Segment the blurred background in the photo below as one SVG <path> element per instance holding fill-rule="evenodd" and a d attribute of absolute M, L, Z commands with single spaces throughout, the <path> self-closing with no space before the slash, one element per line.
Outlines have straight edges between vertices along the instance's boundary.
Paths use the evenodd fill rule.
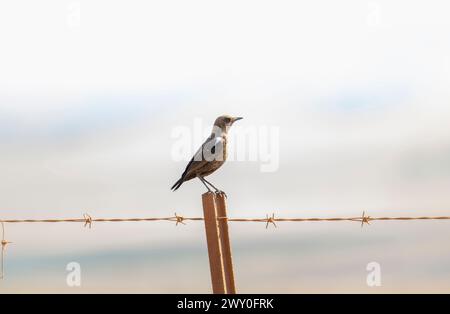
<path fill-rule="evenodd" d="M 188 182 L 173 194 L 170 190 L 189 160 L 175 160 L 173 130 L 180 127 L 191 129 L 200 120 L 207 133 L 215 118 L 224 113 L 246 117 L 230 132 L 235 135 L 247 128 L 278 128 L 280 136 L 271 141 L 273 156 L 279 161 L 275 171 L 261 172 L 262 159 L 229 162 L 209 179 L 227 192 L 230 217 L 302 217 L 360 216 L 363 210 L 371 216 L 450 215 L 450 33 L 447 1 L 260 1 L 104 1 L 18 0 L 0 2 L 0 219 L 81 218 L 85 212 L 95 218 L 132 217 L 202 216 L 201 196 L 205 189 L 199 181 Z M 278 223 L 278 228 L 266 228 L 262 223 L 230 223 L 237 287 L 239 293 L 388 292 L 450 292 L 450 226 L 448 221 L 423 221 L 419 222 L 375 222 L 362 229 L 358 223 Z M 209 268 L 203 224 L 195 221 L 179 226 L 169 222 L 93 224 L 91 230 L 79 224 L 5 224 L 5 238 L 11 242 L 5 253 L 5 278 L 0 281 L 0 293 L 65 292 L 210 293 Z M 66 265 L 72 261 L 81 264 L 81 287 L 68 287 Z M 381 287 L 367 286 L 368 263 L 381 264 Z"/>

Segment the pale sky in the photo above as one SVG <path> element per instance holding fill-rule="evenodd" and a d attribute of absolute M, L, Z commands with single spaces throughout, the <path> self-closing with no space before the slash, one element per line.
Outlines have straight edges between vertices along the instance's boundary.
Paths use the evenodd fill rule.
<path fill-rule="evenodd" d="M 260 172 L 261 160 L 230 162 L 210 179 L 229 193 L 230 217 L 262 217 L 273 212 L 280 217 L 360 215 L 363 209 L 373 215 L 440 215 L 449 213 L 450 159 L 450 79 L 449 4 L 445 1 L 232 1 L 16 1 L 0 1 L 0 174 L 0 218 L 81 217 L 85 211 L 95 217 L 168 216 L 175 212 L 188 216 L 201 216 L 200 194 L 205 191 L 200 182 L 190 182 L 174 193 L 169 190 L 185 167 L 185 162 L 172 160 L 173 129 L 182 126 L 192 130 L 197 119 L 207 131 L 217 116 L 226 113 L 245 117 L 232 132 L 235 136 L 247 128 L 274 127 L 279 129 L 279 169 L 271 173 Z M 448 225 L 443 222 L 439 226 L 395 223 L 360 230 L 359 226 L 332 227 L 328 225 L 285 226 L 266 232 L 263 226 L 233 226 L 241 281 L 246 291 L 292 292 L 309 290 L 370 292 L 362 278 L 366 264 L 374 259 L 383 260 L 389 272 L 383 291 L 396 291 L 412 287 L 419 291 L 449 291 L 449 254 L 435 247 L 424 249 L 427 243 L 448 237 Z M 0 291 L 53 291 L 65 288 L 65 261 L 82 260 L 90 277 L 82 291 L 107 291 L 114 284 L 133 291 L 208 292 L 209 284 L 202 225 L 194 223 L 176 228 L 169 224 L 148 224 L 97 225 L 90 231 L 77 226 L 7 225 L 7 235 L 15 244 L 8 248 L 7 283 L 0 283 Z M 250 269 L 257 258 L 264 266 L 278 264 L 294 272 L 303 259 L 309 275 L 303 278 L 276 275 L 280 267 L 273 267 L 273 285 L 262 288 L 256 268 Z M 181 281 L 157 279 L 156 272 L 166 271 L 169 266 L 188 269 Z M 408 255 L 414 256 L 421 276 L 415 284 L 405 269 Z M 281 250 L 265 255 L 261 243 L 269 240 Z M 319 275 L 331 267 L 346 274 L 345 278 Z M 413 237 L 418 244 L 399 251 L 395 244 L 404 245 Z M 205 281 L 191 286 L 190 273 Z M 115 268 L 121 275 L 112 279 L 107 267 Z M 54 278 L 45 286 L 38 281 L 43 277 Z M 295 255 L 291 263 L 276 257 Z M 355 260 L 347 262 L 341 252 L 346 252 Z M 299 249 L 294 254 L 289 249 L 289 243 Z M 301 252 L 308 244 L 315 248 Z M 255 245 L 255 254 L 246 254 Z M 31 270 L 39 266 L 39 276 Z M 339 248 L 327 254 L 330 246 Z"/>

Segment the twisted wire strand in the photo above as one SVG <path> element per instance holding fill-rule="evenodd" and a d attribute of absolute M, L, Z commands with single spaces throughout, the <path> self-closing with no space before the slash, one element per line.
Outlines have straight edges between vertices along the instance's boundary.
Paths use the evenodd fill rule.
<path fill-rule="evenodd" d="M 372 217 L 363 215 L 358 217 L 348 217 L 302 218 L 278 218 L 273 216 L 264 218 L 240 218 L 218 217 L 217 220 L 226 220 L 230 222 L 262 222 L 266 223 L 267 221 L 282 222 L 326 222 L 349 221 L 354 221 L 361 222 L 363 219 L 365 222 L 372 221 L 399 221 L 422 220 L 450 220 L 450 216 L 426 216 L 408 217 L 404 216 L 396 217 Z M 171 217 L 158 217 L 126 218 L 78 218 L 56 219 L 0 219 L 0 223 L 10 224 L 17 223 L 61 223 L 66 222 L 70 223 L 103 222 L 135 222 L 168 221 L 172 222 L 195 221 L 202 221 L 205 219 L 201 217 L 185 217 L 176 215 Z"/>
<path fill-rule="evenodd" d="M 175 222 L 177 227 L 180 224 L 185 224 L 185 221 L 204 221 L 203 217 L 184 217 L 176 214 L 171 217 L 154 217 L 132 218 L 92 218 L 89 214 L 84 214 L 82 218 L 52 219 L 8 219 L 0 220 L 2 228 L 1 238 L 0 274 L 0 279 L 4 278 L 4 257 L 6 246 L 12 242 L 5 240 L 5 224 L 30 223 L 84 223 L 84 226 L 91 228 L 93 222 L 143 222 L 164 221 Z M 320 218 L 276 218 L 274 214 L 268 215 L 264 218 L 239 218 L 217 217 L 217 220 L 225 220 L 229 222 L 261 222 L 266 224 L 266 230 L 270 224 L 277 228 L 276 222 L 340 222 L 344 221 L 357 222 L 361 222 L 361 228 L 365 224 L 370 224 L 370 221 L 410 221 L 415 220 L 419 221 L 428 220 L 450 220 L 450 216 L 427 216 L 409 217 L 405 216 L 399 217 L 374 217 L 366 216 L 364 211 L 360 217 L 342 217 Z"/>

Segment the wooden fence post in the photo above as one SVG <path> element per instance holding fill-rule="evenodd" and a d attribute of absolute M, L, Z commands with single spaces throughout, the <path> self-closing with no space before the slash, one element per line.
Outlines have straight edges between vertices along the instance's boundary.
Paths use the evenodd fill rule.
<path fill-rule="evenodd" d="M 230 240 L 229 241 L 228 223 L 227 218 L 226 207 L 225 196 L 212 193 L 204 193 L 202 197 L 205 227 L 207 242 L 213 293 L 216 294 L 234 294 L 236 293 L 232 260 Z"/>
<path fill-rule="evenodd" d="M 226 288 L 224 269 L 221 245 L 220 234 L 217 217 L 217 211 L 215 201 L 215 193 L 204 193 L 202 197 L 204 216 L 205 227 L 208 250 L 211 277 L 213 292 L 215 294 L 223 294 L 227 293 Z"/>

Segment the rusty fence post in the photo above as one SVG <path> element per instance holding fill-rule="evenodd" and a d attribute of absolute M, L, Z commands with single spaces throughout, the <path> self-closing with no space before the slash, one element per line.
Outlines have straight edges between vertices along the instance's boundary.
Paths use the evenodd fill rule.
<path fill-rule="evenodd" d="M 206 193 L 202 195 L 206 236 L 209 259 L 213 293 L 216 294 L 225 294 L 226 292 L 225 279 L 220 238 L 217 217 L 217 212 L 215 204 L 215 195 L 212 193 Z"/>
<path fill-rule="evenodd" d="M 217 219 L 221 217 L 226 217 L 226 208 L 225 197 L 222 195 L 216 195 L 213 193 L 204 193 L 202 197 L 205 227 L 210 267 L 212 286 L 214 294 L 236 294 L 231 253 L 231 248 L 228 231 L 228 221 L 225 219 Z"/>

